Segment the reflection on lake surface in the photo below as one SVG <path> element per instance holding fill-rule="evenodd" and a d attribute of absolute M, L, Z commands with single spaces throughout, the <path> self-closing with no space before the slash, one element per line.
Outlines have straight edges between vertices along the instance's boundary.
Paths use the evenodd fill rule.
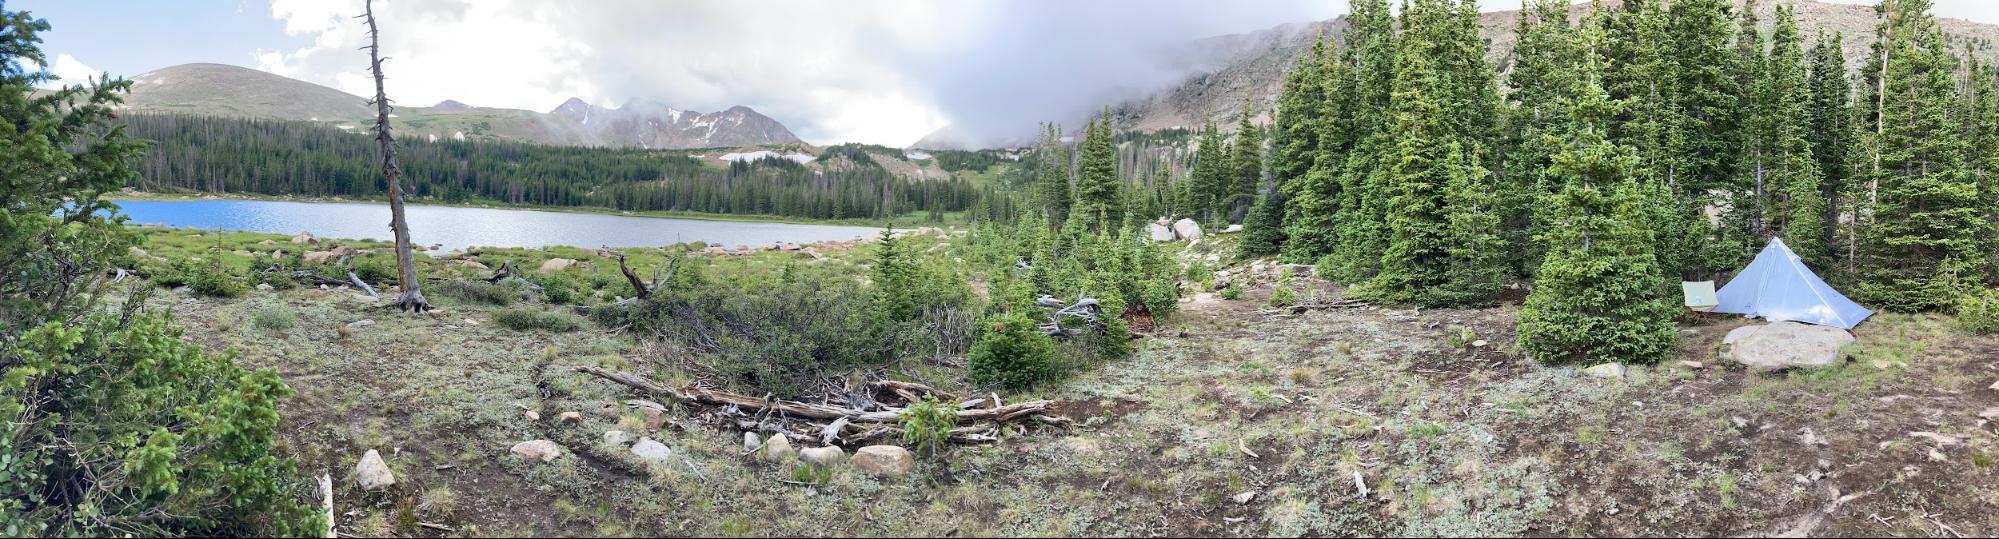
<path fill-rule="evenodd" d="M 424 245 L 441 244 L 444 250 L 481 246 L 530 248 L 557 245 L 584 247 L 652 247 L 698 241 L 712 245 L 754 247 L 786 242 L 807 243 L 873 237 L 880 229 L 868 227 L 638 217 L 523 210 L 411 205 L 406 207 L 413 243 Z M 387 204 L 233 200 L 145 201 L 117 201 L 132 223 L 196 228 L 291 234 L 305 231 L 319 237 L 392 241 L 388 225 L 390 214 Z"/>

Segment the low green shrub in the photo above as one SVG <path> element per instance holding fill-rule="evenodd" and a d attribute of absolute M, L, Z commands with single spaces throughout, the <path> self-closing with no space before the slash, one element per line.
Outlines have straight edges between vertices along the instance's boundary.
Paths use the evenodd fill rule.
<path fill-rule="evenodd" d="M 583 302 L 591 296 L 591 285 L 579 277 L 567 272 L 553 272 L 555 273 L 527 275 L 523 278 L 542 288 L 542 294 L 546 302 L 553 304 L 574 304 Z"/>
<path fill-rule="evenodd" d="M 5 351 L 5 374 L 0 376 L 0 414 L 10 425 L 0 431 L 0 531 L 9 536 L 317 536 L 325 530 L 324 514 L 303 503 L 313 496 L 294 460 L 272 447 L 279 419 L 276 402 L 293 394 L 272 369 L 245 370 L 228 354 L 210 354 L 184 340 L 168 315 L 130 312 L 97 316 L 72 324 L 49 322 L 22 335 L 17 345 Z"/>
<path fill-rule="evenodd" d="M 1054 341 L 1039 330 L 1034 319 L 1019 313 L 1003 313 L 989 319 L 980 328 L 980 335 L 971 349 L 968 363 L 971 377 L 976 382 L 1018 390 L 1027 388 L 1037 383 L 1059 377 L 1061 373 L 1054 362 Z"/>
<path fill-rule="evenodd" d="M 1999 334 L 1999 287 L 1969 293 L 1960 300 L 1957 307 L 1956 322 L 1959 328 L 1971 333 L 1984 335 Z"/>
<path fill-rule="evenodd" d="M 925 395 L 921 401 L 910 403 L 901 415 L 901 424 L 904 430 L 904 442 L 922 454 L 929 456 L 940 454 L 948 442 L 950 430 L 956 426 L 957 418 L 955 412 L 931 395 Z"/>
<path fill-rule="evenodd" d="M 569 332 L 581 329 L 582 325 L 578 318 L 566 314 L 550 312 L 532 308 L 511 308 L 495 311 L 492 315 L 493 320 L 503 326 L 518 331 L 543 330 L 558 332 Z"/>
<path fill-rule="evenodd" d="M 504 307 L 509 306 L 522 297 L 526 289 L 516 281 L 509 280 L 495 283 L 473 280 L 454 279 L 436 283 L 428 286 L 427 295 L 445 298 L 467 303 Z"/>
<path fill-rule="evenodd" d="M 281 305 L 273 304 L 269 304 L 258 307 L 252 314 L 252 325 L 260 329 L 271 331 L 281 331 L 290 329 L 296 326 L 297 318 L 289 309 Z"/>

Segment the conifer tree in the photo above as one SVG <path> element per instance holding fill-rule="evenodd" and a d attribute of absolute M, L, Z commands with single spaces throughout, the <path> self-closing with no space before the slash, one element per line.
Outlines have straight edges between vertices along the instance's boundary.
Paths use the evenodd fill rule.
<path fill-rule="evenodd" d="M 1498 203 L 1506 222 L 1508 251 L 1515 254 L 1510 261 L 1515 273 L 1524 275 L 1539 265 L 1540 249 L 1533 246 L 1530 235 L 1534 221 L 1534 200 L 1553 191 L 1546 175 L 1550 160 L 1560 145 L 1560 133 L 1570 124 L 1566 114 L 1558 109 L 1575 85 L 1561 78 L 1573 73 L 1577 54 L 1572 50 L 1574 43 L 1568 18 L 1568 4 L 1560 0 L 1536 0 L 1518 13 L 1516 46 L 1511 56 L 1512 65 L 1507 81 L 1510 91 L 1507 95 L 1505 165 L 1497 189 Z"/>
<path fill-rule="evenodd" d="M 1669 353 L 1675 330 L 1671 321 L 1675 311 L 1662 292 L 1662 276 L 1658 270 L 1634 171 L 1640 162 L 1632 150 L 1613 144 L 1605 134 L 1616 107 L 1599 83 L 1601 29 L 1586 27 L 1581 36 L 1587 52 L 1578 71 L 1576 96 L 1567 111 L 1572 121 L 1561 152 L 1554 157 L 1552 174 L 1558 177 L 1562 189 L 1542 202 L 1554 209 L 1546 226 L 1538 229 L 1550 248 L 1520 317 L 1519 331 L 1522 348 L 1542 363 L 1655 362 Z"/>
<path fill-rule="evenodd" d="M 1769 133 L 1772 129 L 1775 91 L 1768 73 L 1770 61 L 1767 42 L 1759 30 L 1754 0 L 1746 0 L 1737 19 L 1738 25 L 1735 35 L 1736 68 L 1735 79 L 1743 85 L 1737 104 L 1740 121 L 1737 125 L 1737 179 L 1726 186 L 1722 235 L 1731 243 L 1739 243 L 1746 248 L 1759 244 L 1770 235 L 1768 231 L 1771 208 L 1771 190 L 1768 184 L 1771 151 Z"/>
<path fill-rule="evenodd" d="M 1982 209 L 1981 219 L 1983 228 L 1977 235 L 1985 240 L 1980 247 L 1983 252 L 1984 276 L 1987 281 L 1999 283 L 1999 92 L 1995 92 L 1995 72 L 1991 67 L 1980 62 L 1970 50 L 1966 55 L 1971 58 L 1967 74 L 1971 91 L 1964 120 L 1969 148 L 1967 152 L 1967 167 L 1969 179 L 1976 187 L 1978 196 L 1976 206 Z"/>
<path fill-rule="evenodd" d="M 1319 100 L 1312 123 L 1301 127 L 1311 132 L 1315 143 L 1305 155 L 1304 171 L 1301 176 L 1278 177 L 1284 196 L 1285 241 L 1283 251 L 1285 260 L 1302 263 L 1315 261 L 1331 252 L 1337 240 L 1338 227 L 1335 221 L 1342 197 L 1340 178 L 1344 162 L 1352 147 L 1353 81 L 1347 58 L 1340 47 L 1330 44 L 1316 51 L 1318 58 L 1313 64 L 1319 70 L 1315 77 L 1301 77 L 1300 85 L 1317 85 L 1316 91 L 1308 86 L 1303 90 L 1305 97 Z M 1277 166 L 1279 174 L 1296 174 L 1298 164 L 1284 159 L 1296 159 L 1286 156 Z"/>
<path fill-rule="evenodd" d="M 1312 47 L 1285 76 L 1278 98 L 1277 107 L 1273 112 L 1271 174 L 1281 186 L 1301 179 L 1309 170 L 1317 150 L 1317 133 L 1326 98 L 1320 58 L 1327 54 L 1327 42 L 1322 34 Z"/>
<path fill-rule="evenodd" d="M 1215 125 L 1211 121 L 1202 127 L 1191 174 L 1189 191 L 1191 195 L 1190 205 L 1192 217 L 1199 221 L 1214 221 L 1224 203 L 1230 177 L 1229 148 Z"/>
<path fill-rule="evenodd" d="M 1733 21 L 1729 0 L 1680 0 L 1669 3 L 1663 40 L 1669 61 L 1665 80 L 1671 81 L 1670 100 L 1662 115 L 1664 153 L 1658 166 L 1660 177 L 1676 204 L 1663 238 L 1673 240 L 1668 250 L 1673 256 L 1660 258 L 1671 265 L 1666 272 L 1687 277 L 1705 276 L 1720 268 L 1733 269 L 1749 246 L 1725 244 L 1707 225 L 1702 213 L 1708 205 L 1723 201 L 1710 193 L 1738 193 L 1738 180 L 1734 174 L 1739 153 L 1740 55 L 1730 49 Z"/>
<path fill-rule="evenodd" d="M 1767 224 L 1766 236 L 1780 238 L 1811 267 L 1824 268 L 1829 256 L 1824 238 L 1826 201 L 1820 184 L 1821 174 L 1806 137 L 1807 124 L 1797 121 L 1810 117 L 1811 94 L 1800 35 L 1792 6 L 1782 5 L 1777 8 L 1765 81 L 1758 85 L 1759 114 L 1753 134 L 1760 146 L 1768 193 L 1764 220 Z"/>
<path fill-rule="evenodd" d="M 1112 128 L 1108 108 L 1101 117 L 1091 122 L 1082 145 L 1072 218 L 1081 217 L 1087 230 L 1106 233 L 1123 224 L 1123 200 L 1120 190 L 1122 181 L 1118 178 L 1115 148 L 1110 139 Z"/>
<path fill-rule="evenodd" d="M 1806 140 L 1821 173 L 1821 199 L 1825 201 L 1825 212 L 1820 218 L 1822 229 L 1820 242 L 1826 249 L 1825 268 L 1839 267 L 1831 262 L 1845 259 L 1844 236 L 1838 232 L 1840 216 L 1846 213 L 1847 201 L 1852 189 L 1849 162 L 1852 156 L 1852 124 L 1851 83 L 1848 77 L 1843 56 L 1843 36 L 1836 34 L 1829 36 L 1821 32 L 1809 54 L 1810 61 L 1809 88 L 1811 103 L 1806 112 Z"/>
<path fill-rule="evenodd" d="M 1869 180 L 1874 184 L 1859 257 L 1859 279 L 1854 288 L 1861 300 L 1899 311 L 1922 311 L 1954 305 L 1962 279 L 1977 275 L 1982 263 L 1980 233 L 1984 230 L 1978 200 L 1978 186 L 1966 173 L 1963 137 L 1952 115 L 1958 99 L 1954 85 L 1955 63 L 1944 47 L 1942 35 L 1929 11 L 1930 0 L 1885 0 L 1881 5 L 1878 101 L 1874 110 L 1877 131 L 1870 143 L 1875 154 Z"/>
<path fill-rule="evenodd" d="M 1239 114 L 1236 137 L 1229 147 L 1228 177 L 1223 203 L 1219 204 L 1224 220 L 1233 221 L 1255 201 L 1257 189 L 1262 184 L 1263 132 L 1253 121 L 1255 112 L 1247 98 Z"/>
<path fill-rule="evenodd" d="M 1333 223 L 1336 228 L 1335 241 L 1328 255 L 1318 263 L 1319 274 L 1326 279 L 1349 282 L 1370 278 L 1377 273 L 1389 234 L 1387 221 L 1389 161 L 1398 135 L 1390 130 L 1393 119 L 1389 114 L 1394 80 L 1396 51 L 1395 22 L 1385 0 L 1353 0 L 1348 20 L 1346 53 L 1350 56 L 1352 82 L 1341 90 L 1351 97 L 1353 150 L 1343 156 L 1339 177 L 1339 198 Z"/>
<path fill-rule="evenodd" d="M 1477 141 L 1465 131 L 1453 128 L 1454 115 L 1448 105 L 1460 91 L 1435 59 L 1454 52 L 1463 45 L 1453 43 L 1457 18 L 1447 0 L 1417 0 L 1403 10 L 1403 30 L 1408 38 L 1399 52 L 1393 98 L 1396 144 L 1386 163 L 1393 196 L 1388 203 L 1388 225 L 1391 236 L 1380 261 L 1381 272 L 1370 284 L 1371 293 L 1386 301 L 1432 306 L 1474 304 L 1489 299 L 1500 284 L 1497 276 L 1503 251 L 1497 245 L 1497 220 L 1492 205 L 1487 171 L 1477 164 Z M 1471 109 L 1460 107 L 1458 115 Z"/>
<path fill-rule="evenodd" d="M 1065 147 L 1060 140 L 1060 128 L 1052 123 L 1043 125 L 1042 139 L 1036 150 L 1038 162 L 1036 169 L 1036 198 L 1043 217 L 1057 228 L 1068 215 L 1072 199 L 1067 165 L 1069 161 Z"/>

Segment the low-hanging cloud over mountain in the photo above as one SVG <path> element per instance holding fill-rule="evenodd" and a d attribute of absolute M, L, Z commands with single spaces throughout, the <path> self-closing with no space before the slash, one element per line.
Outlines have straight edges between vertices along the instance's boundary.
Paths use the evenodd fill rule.
<path fill-rule="evenodd" d="M 1322 0 L 1263 0 L 1223 3 L 1194 0 L 1082 2 L 980 0 L 957 2 L 907 0 L 855 3 L 773 0 L 718 2 L 470 0 L 398 0 L 378 3 L 391 95 L 410 105 L 453 99 L 474 105 L 549 110 L 572 96 L 607 107 L 644 99 L 693 110 L 719 110 L 740 103 L 783 121 L 805 140 L 820 144 L 851 141 L 904 145 L 947 123 L 968 131 L 1030 129 L 1036 121 L 1077 117 L 1131 89 L 1158 87 L 1187 74 L 1173 53 L 1195 38 L 1329 17 L 1341 7 Z M 364 43 L 360 0 L 272 0 L 271 13 L 291 34 L 310 38 L 310 46 L 257 52 L 258 68 L 363 94 L 372 93 L 363 56 L 354 49 Z"/>

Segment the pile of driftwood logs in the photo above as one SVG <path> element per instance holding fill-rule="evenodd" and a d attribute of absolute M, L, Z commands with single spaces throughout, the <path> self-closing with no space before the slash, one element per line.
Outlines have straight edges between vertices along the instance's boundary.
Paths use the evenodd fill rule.
<path fill-rule="evenodd" d="M 1270 315 L 1290 315 L 1301 314 L 1308 311 L 1316 310 L 1354 309 L 1370 307 L 1372 304 L 1364 301 L 1352 299 L 1345 299 L 1330 301 L 1325 301 L 1316 298 L 1292 305 L 1258 310 L 1261 314 Z"/>
<path fill-rule="evenodd" d="M 714 408 L 707 416 L 717 420 L 734 422 L 729 427 L 754 431 L 782 431 L 797 438 L 817 440 L 824 445 L 856 445 L 885 437 L 901 435 L 902 408 L 886 404 L 882 400 L 899 401 L 905 405 L 929 395 L 955 409 L 958 427 L 951 430 L 949 440 L 960 443 L 983 443 L 997 441 L 1000 427 L 1011 422 L 1031 422 L 1058 427 L 1072 426 L 1072 419 L 1049 414 L 1054 401 L 1038 400 L 1006 404 L 996 395 L 969 399 L 921 384 L 891 380 L 868 382 L 869 389 L 894 398 L 877 399 L 870 394 L 858 406 L 827 403 L 812 403 L 750 396 L 696 386 L 672 388 L 637 375 L 591 366 L 575 366 L 573 370 L 625 385 L 652 397 L 685 405 Z"/>

